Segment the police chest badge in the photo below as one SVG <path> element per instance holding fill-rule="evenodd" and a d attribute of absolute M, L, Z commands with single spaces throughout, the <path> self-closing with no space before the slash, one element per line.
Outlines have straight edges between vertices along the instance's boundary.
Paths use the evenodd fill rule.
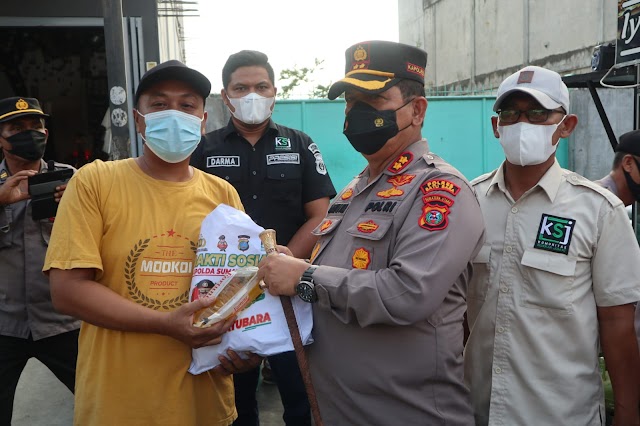
<path fill-rule="evenodd" d="M 375 231 L 379 228 L 379 225 L 372 220 L 367 220 L 369 221 L 359 223 L 357 226 L 358 231 L 367 234 L 369 234 Z"/>
<path fill-rule="evenodd" d="M 569 248 L 576 220 L 559 217 L 547 214 L 542 214 L 541 220 L 535 242 L 534 248 L 568 255 Z"/>
<path fill-rule="evenodd" d="M 353 193 L 353 189 L 351 188 L 349 188 L 345 191 L 344 191 L 340 198 L 343 200 L 346 200 L 352 197 Z"/>
<path fill-rule="evenodd" d="M 332 225 L 333 221 L 331 220 L 325 220 L 320 227 L 320 232 L 324 232 L 325 231 Z"/>
<path fill-rule="evenodd" d="M 371 255 L 370 251 L 363 247 L 360 247 L 353 252 L 352 259 L 352 267 L 355 269 L 367 269 L 371 262 Z"/>

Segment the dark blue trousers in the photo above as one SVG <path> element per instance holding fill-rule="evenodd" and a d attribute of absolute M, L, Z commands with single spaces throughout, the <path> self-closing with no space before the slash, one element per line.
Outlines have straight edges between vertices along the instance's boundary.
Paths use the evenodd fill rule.
<path fill-rule="evenodd" d="M 12 416 L 15 391 L 22 372 L 29 358 L 36 358 L 49 368 L 54 374 L 70 391 L 74 393 L 76 363 L 78 348 L 78 340 L 79 330 L 75 330 L 35 341 L 30 337 L 26 339 L 6 336 L 0 336 L 0 425 L 10 425 Z"/>
<path fill-rule="evenodd" d="M 283 420 L 287 426 L 311 426 L 311 420 L 310 407 L 296 358 L 295 353 L 292 351 L 268 357 L 269 364 L 278 387 L 284 409 Z M 234 379 L 236 406 L 238 413 L 238 419 L 232 424 L 236 426 L 259 426 L 259 417 L 256 393 L 259 378 L 260 366 L 248 372 L 234 375 Z"/>

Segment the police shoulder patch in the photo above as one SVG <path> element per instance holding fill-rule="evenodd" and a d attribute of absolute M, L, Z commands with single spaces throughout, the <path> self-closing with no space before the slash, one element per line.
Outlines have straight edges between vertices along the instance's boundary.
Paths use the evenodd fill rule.
<path fill-rule="evenodd" d="M 449 205 L 445 202 L 437 200 L 428 200 L 423 207 L 422 213 L 418 220 L 418 225 L 422 228 L 431 231 L 438 231 L 447 228 L 448 224 Z"/>
<path fill-rule="evenodd" d="M 448 180 L 444 179 L 432 179 L 424 182 L 420 187 L 421 191 L 425 194 L 427 194 L 433 191 L 440 191 L 447 192 L 455 196 L 460 192 L 460 187 L 452 182 Z"/>

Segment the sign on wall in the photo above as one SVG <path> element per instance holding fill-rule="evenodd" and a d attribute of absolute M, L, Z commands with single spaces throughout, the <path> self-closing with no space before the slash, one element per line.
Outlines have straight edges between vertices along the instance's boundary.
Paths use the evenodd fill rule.
<path fill-rule="evenodd" d="M 616 45 L 616 60 L 615 62 L 617 67 L 640 63 L 640 0 L 618 0 L 618 31 Z"/>

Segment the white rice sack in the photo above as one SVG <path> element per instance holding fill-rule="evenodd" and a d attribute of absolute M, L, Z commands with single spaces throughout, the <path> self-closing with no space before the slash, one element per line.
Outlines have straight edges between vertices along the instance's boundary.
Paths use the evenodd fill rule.
<path fill-rule="evenodd" d="M 223 278 L 240 267 L 257 265 L 266 254 L 259 238 L 263 228 L 254 223 L 248 215 L 227 205 L 221 204 L 204 219 L 202 224 L 191 286 L 191 301 L 205 294 Z M 244 352 L 251 352 L 263 356 L 267 356 L 293 350 L 293 345 L 279 297 L 264 293 L 257 300 L 239 314 L 231 329 L 222 336 L 222 343 L 192 350 L 192 361 L 188 372 L 198 374 L 211 369 L 220 364 L 217 358 L 221 355 L 226 356 L 227 349 L 232 349 L 245 358 Z M 292 301 L 302 340 L 304 345 L 312 343 L 311 331 L 313 324 L 311 304 L 304 302 L 297 297 L 293 297 Z"/>

